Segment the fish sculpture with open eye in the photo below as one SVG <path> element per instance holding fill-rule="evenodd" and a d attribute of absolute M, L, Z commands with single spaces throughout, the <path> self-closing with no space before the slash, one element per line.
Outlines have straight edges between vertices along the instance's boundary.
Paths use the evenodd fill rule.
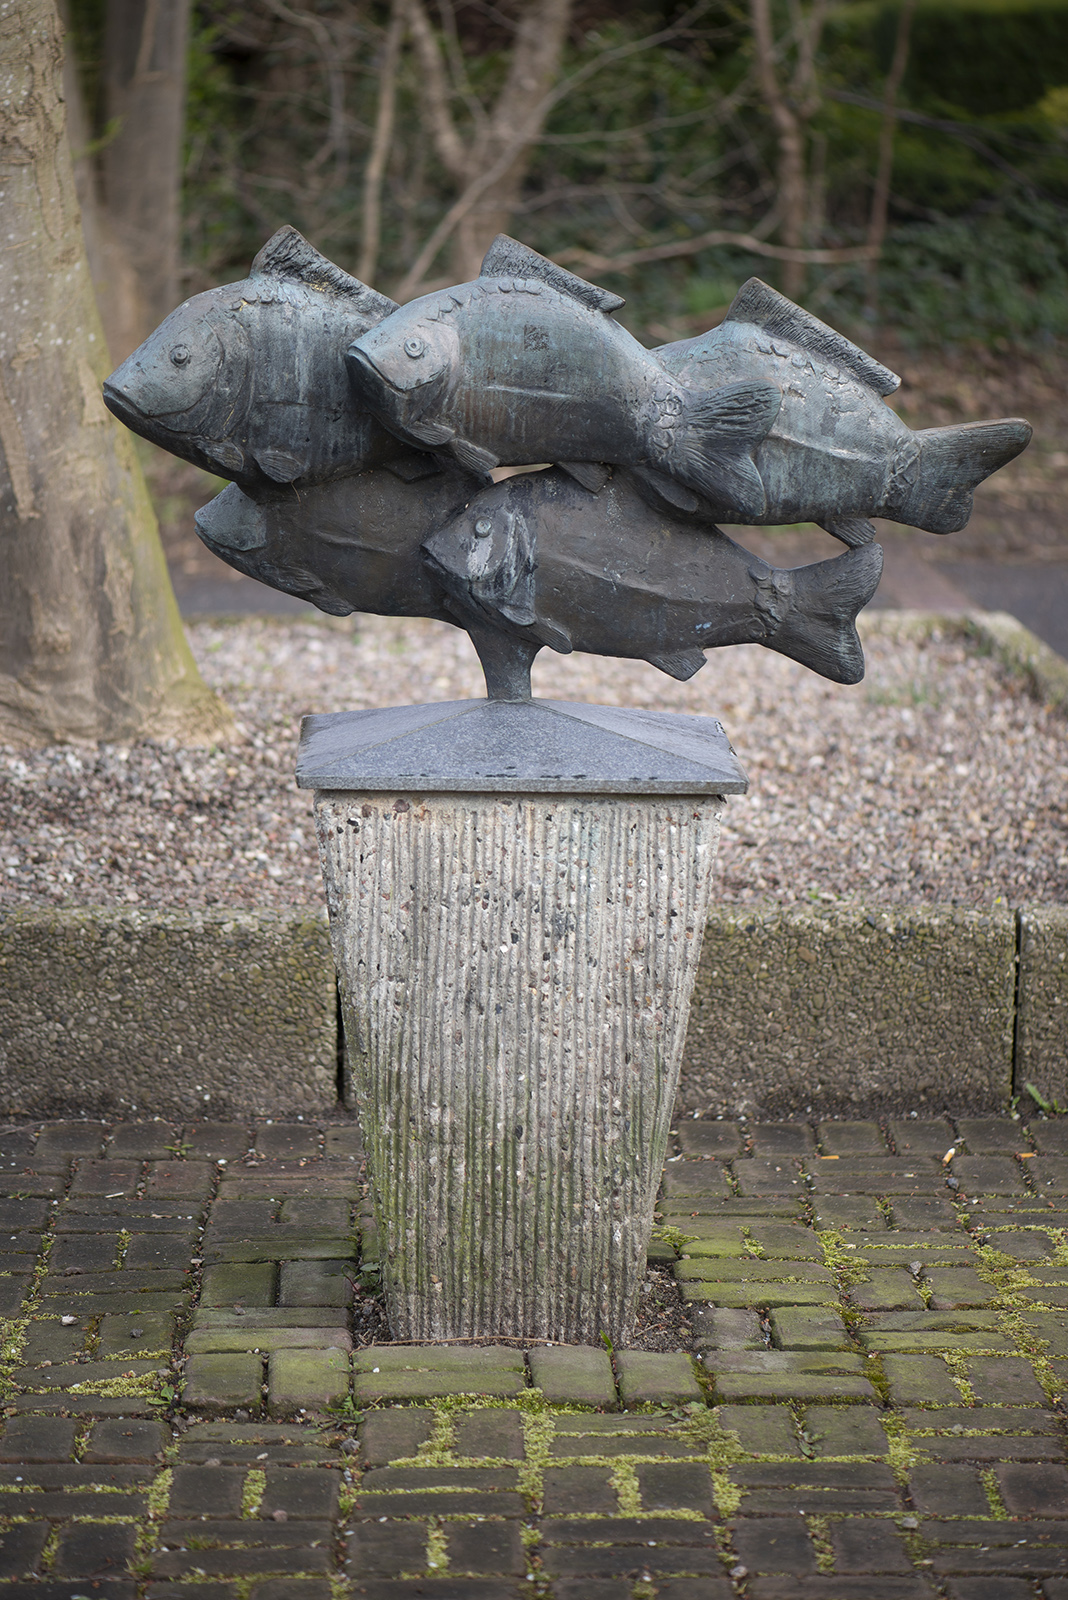
<path fill-rule="evenodd" d="M 414 446 L 446 450 L 466 469 L 486 475 L 496 466 L 548 462 L 564 464 L 589 488 L 604 480 L 595 462 L 640 468 L 669 486 L 673 480 L 732 510 L 737 521 L 763 518 L 768 504 L 752 453 L 772 424 L 782 401 L 778 386 L 759 375 L 700 390 L 681 382 L 607 313 L 624 304 L 620 298 L 574 276 L 502 235 L 485 258 L 479 280 L 412 301 L 350 344 L 349 363 L 357 395 L 385 426 Z"/>
<path fill-rule="evenodd" d="M 477 281 L 415 300 L 355 339 L 348 354 L 357 394 L 387 427 L 411 444 L 445 451 L 471 471 L 554 460 L 595 493 L 607 462 L 631 468 L 653 503 L 713 521 L 772 524 L 813 520 L 850 546 L 872 540 L 874 515 L 943 534 L 965 526 L 975 486 L 1025 448 L 1032 429 L 1018 417 L 914 432 L 884 402 L 901 380 L 855 345 L 755 278 L 742 287 L 720 328 L 697 338 L 648 352 L 611 318 L 622 299 L 577 278 L 503 234 L 491 246 Z"/>
<path fill-rule="evenodd" d="M 879 513 L 943 532 L 964 525 L 975 485 L 1025 446 L 1031 429 L 1018 418 L 914 433 L 884 404 L 897 379 L 849 342 L 755 279 L 743 287 L 720 330 L 650 353 L 607 315 L 620 301 L 502 236 L 489 251 L 481 280 L 400 308 L 331 264 L 292 228 L 281 229 L 259 253 L 246 280 L 196 296 L 177 309 L 105 383 L 106 404 L 132 429 L 179 456 L 234 481 L 197 519 L 204 543 L 240 570 L 340 615 L 356 609 L 437 618 L 467 629 L 482 659 L 491 697 L 529 696 L 530 664 L 541 647 L 643 659 L 680 680 L 698 670 L 709 647 L 746 641 L 761 643 L 838 682 L 857 682 L 864 669 L 854 618 L 876 589 L 882 560 L 868 517 Z M 838 558 L 794 571 L 775 570 L 727 538 L 715 522 L 804 520 L 817 521 L 852 548 Z M 555 468 L 486 484 L 492 465 L 554 461 Z"/>
<path fill-rule="evenodd" d="M 293 227 L 278 231 L 255 257 L 248 279 L 198 294 L 177 308 L 104 383 L 104 400 L 113 413 L 137 433 L 193 464 L 247 486 L 273 482 L 319 482 L 403 455 L 396 442 L 365 409 L 355 406 L 341 356 L 348 342 L 396 309 L 395 303 L 351 277 L 322 256 Z"/>

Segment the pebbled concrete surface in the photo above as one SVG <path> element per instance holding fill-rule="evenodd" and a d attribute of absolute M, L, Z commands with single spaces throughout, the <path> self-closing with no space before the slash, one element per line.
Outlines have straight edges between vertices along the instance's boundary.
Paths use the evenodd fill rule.
<path fill-rule="evenodd" d="M 50 1122 L 0 1130 L 0 1380 L 0 1573 L 11 1600 L 415 1600 L 516 1600 L 795 1600 L 1064 1600 L 1068 1577 L 1068 1476 L 1063 1395 L 1068 1391 L 1068 1135 L 1060 1119 L 962 1118 L 760 1123 L 678 1119 L 660 1201 L 658 1258 L 671 1262 L 686 1313 L 673 1351 L 388 1345 L 375 1318 L 376 1244 L 359 1135 L 354 1123 Z"/>
<path fill-rule="evenodd" d="M 0 1112 L 26 1111 L 56 1115 L 70 1109 L 122 1116 L 147 1105 L 179 1116 L 271 1113 L 282 1102 L 296 1112 L 328 1113 L 337 1103 L 337 1039 L 336 994 L 325 912 L 313 907 L 292 914 L 267 910 L 148 911 L 93 908 L 74 910 L 0 909 Z"/>
<path fill-rule="evenodd" d="M 934 1108 L 998 1110 L 1012 1094 L 1017 952 L 1016 914 L 1006 905 L 982 911 L 948 906 L 893 908 L 817 904 L 755 909 L 712 905 L 691 1008 L 679 1101 L 686 1111 L 768 1117 L 812 1112 L 850 1114 Z M 1043 958 L 1033 1006 L 1037 1023 L 1032 1054 L 1036 1062 L 1054 1057 L 1057 1020 L 1050 1003 L 1064 986 L 1064 971 Z"/>

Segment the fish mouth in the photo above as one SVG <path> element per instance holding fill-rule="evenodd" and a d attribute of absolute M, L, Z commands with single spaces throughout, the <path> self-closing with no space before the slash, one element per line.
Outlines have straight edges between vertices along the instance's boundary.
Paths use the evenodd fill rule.
<path fill-rule="evenodd" d="M 102 394 L 105 405 L 125 425 L 136 431 L 148 421 L 147 417 L 128 396 L 122 389 L 113 384 L 110 379 L 104 379 L 102 387 Z"/>
<path fill-rule="evenodd" d="M 130 431 L 209 472 L 218 473 L 221 463 L 205 448 L 202 436 L 187 429 L 173 427 L 171 418 L 146 414 L 126 392 L 109 380 L 103 381 L 102 394 L 107 409 Z"/>
<path fill-rule="evenodd" d="M 358 392 L 362 395 L 375 393 L 381 385 L 386 385 L 395 395 L 400 393 L 389 377 L 373 360 L 367 353 L 353 345 L 348 352 L 348 360 L 350 372 Z"/>
<path fill-rule="evenodd" d="M 371 398 L 379 395 L 383 386 L 397 399 L 403 401 L 414 391 L 425 387 L 441 376 L 439 371 L 430 372 L 426 377 L 414 375 L 413 380 L 401 386 L 381 367 L 376 363 L 373 357 L 357 345 L 352 345 L 347 352 L 350 372 L 358 393 Z"/>

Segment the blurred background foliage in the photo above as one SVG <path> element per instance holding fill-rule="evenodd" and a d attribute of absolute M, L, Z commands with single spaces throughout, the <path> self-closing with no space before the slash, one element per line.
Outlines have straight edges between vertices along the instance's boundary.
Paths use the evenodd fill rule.
<path fill-rule="evenodd" d="M 526 149 L 508 231 L 627 297 L 623 320 L 649 342 L 687 336 L 713 324 L 741 281 L 755 273 L 792 293 L 818 315 L 863 337 L 878 323 L 917 345 L 980 342 L 999 348 L 1042 345 L 1068 335 L 1068 0 L 765 1 L 774 46 L 762 62 L 757 1 L 574 0 L 540 136 Z M 367 171 L 387 77 L 396 95 L 376 209 L 381 235 L 373 279 L 386 292 L 456 282 L 452 235 L 412 284 L 409 270 L 466 181 L 447 169 L 407 0 L 193 0 L 190 19 L 183 179 L 183 288 L 188 293 L 240 276 L 266 236 L 289 221 L 341 266 L 357 272 L 367 232 Z M 441 56 L 452 128 L 471 149 L 511 83 L 517 24 L 537 0 L 419 0 Z M 98 143 L 111 136 L 102 87 L 105 0 L 70 0 L 69 18 L 88 120 Z M 872 197 L 888 136 L 892 136 L 883 234 Z M 885 102 L 897 55 L 899 69 L 892 122 Z M 779 75 L 782 109 L 769 100 L 768 71 Z M 789 116 L 795 123 L 794 168 L 784 154 Z M 805 256 L 793 261 L 758 253 L 761 245 Z"/>

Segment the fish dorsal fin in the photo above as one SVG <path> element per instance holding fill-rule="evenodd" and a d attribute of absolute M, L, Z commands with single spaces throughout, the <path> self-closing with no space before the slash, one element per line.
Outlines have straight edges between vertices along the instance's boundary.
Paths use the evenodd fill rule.
<path fill-rule="evenodd" d="M 741 287 L 726 313 L 724 321 L 749 323 L 762 328 L 773 337 L 778 336 L 845 368 L 866 385 L 882 396 L 892 393 L 900 386 L 900 378 L 843 336 L 780 294 L 760 279 L 752 277 Z"/>
<path fill-rule="evenodd" d="M 249 277 L 264 277 L 280 281 L 297 282 L 332 296 L 353 301 L 357 309 L 368 318 L 371 325 L 380 321 L 397 309 L 397 304 L 343 271 L 319 252 L 292 225 L 285 225 L 268 240 L 253 260 Z"/>
<path fill-rule="evenodd" d="M 582 279 L 506 235 L 500 233 L 492 243 L 482 263 L 479 276 L 483 278 L 508 278 L 531 279 L 543 282 L 560 293 L 574 298 L 590 309 L 608 313 L 617 310 L 626 303 L 623 298 Z"/>

